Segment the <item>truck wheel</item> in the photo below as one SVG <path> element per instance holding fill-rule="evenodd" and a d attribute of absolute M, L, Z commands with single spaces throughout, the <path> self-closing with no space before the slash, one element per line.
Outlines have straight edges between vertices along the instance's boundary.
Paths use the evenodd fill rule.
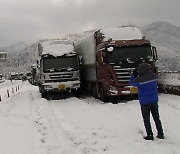
<path fill-rule="evenodd" d="M 46 93 L 41 85 L 40 87 L 39 85 L 39 90 L 41 94 L 42 98 L 46 98 Z"/>
<path fill-rule="evenodd" d="M 46 92 L 41 92 L 41 94 L 42 98 L 46 98 Z"/>
<path fill-rule="evenodd" d="M 97 99 L 98 97 L 97 93 L 96 84 L 93 84 L 92 87 L 92 96 Z"/>
<path fill-rule="evenodd" d="M 80 91 L 78 90 L 74 92 L 74 97 L 80 98 Z"/>
<path fill-rule="evenodd" d="M 108 97 L 106 96 L 102 85 L 100 85 L 99 92 L 99 96 L 101 101 L 106 102 L 108 101 Z"/>

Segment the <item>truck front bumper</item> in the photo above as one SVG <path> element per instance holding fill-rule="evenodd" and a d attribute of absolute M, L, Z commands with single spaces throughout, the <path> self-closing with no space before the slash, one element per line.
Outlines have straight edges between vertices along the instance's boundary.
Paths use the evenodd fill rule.
<path fill-rule="evenodd" d="M 69 81 L 67 82 L 60 82 L 50 83 L 46 83 L 42 84 L 44 90 L 47 91 L 57 91 L 55 92 L 69 91 L 69 92 L 73 90 L 77 91 L 80 87 L 80 81 Z"/>
<path fill-rule="evenodd" d="M 139 90 L 135 87 L 131 86 L 121 87 L 109 86 L 108 95 L 109 96 L 116 96 L 131 95 L 137 95 L 138 91 Z"/>

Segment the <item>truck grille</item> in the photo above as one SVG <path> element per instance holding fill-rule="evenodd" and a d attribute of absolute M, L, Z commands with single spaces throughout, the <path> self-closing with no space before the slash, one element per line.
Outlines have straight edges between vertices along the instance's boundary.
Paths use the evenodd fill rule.
<path fill-rule="evenodd" d="M 50 79 L 57 80 L 67 79 L 71 79 L 73 77 L 73 73 L 67 73 L 61 74 L 57 73 L 59 74 L 51 74 L 49 75 Z"/>
<path fill-rule="evenodd" d="M 117 66 L 114 66 L 113 68 L 119 82 L 128 83 L 130 79 L 131 73 L 135 68 L 121 68 Z"/>

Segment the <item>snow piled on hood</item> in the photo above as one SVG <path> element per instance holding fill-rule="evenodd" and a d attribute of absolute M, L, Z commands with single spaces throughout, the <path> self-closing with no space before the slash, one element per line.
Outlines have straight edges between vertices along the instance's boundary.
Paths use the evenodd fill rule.
<path fill-rule="evenodd" d="M 113 28 L 103 29 L 102 28 L 101 33 L 103 33 L 105 38 L 104 37 L 104 41 L 108 41 L 109 39 L 116 40 L 131 40 L 142 39 L 144 36 L 140 30 L 136 27 L 121 27 L 119 28 Z"/>
<path fill-rule="evenodd" d="M 74 47 L 71 42 L 70 42 L 67 40 L 48 40 L 50 41 L 46 41 L 42 43 L 41 42 L 42 49 L 43 47 L 42 54 L 43 55 L 44 55 L 48 54 L 56 57 L 59 56 L 63 56 L 65 54 L 75 53 L 74 51 Z"/>
<path fill-rule="evenodd" d="M 73 45 L 67 44 L 68 45 L 64 44 L 52 44 L 43 48 L 43 52 L 42 54 L 46 55 L 44 54 L 49 54 L 55 56 L 55 57 L 64 55 L 65 54 L 75 53 L 74 50 L 74 49 Z"/>

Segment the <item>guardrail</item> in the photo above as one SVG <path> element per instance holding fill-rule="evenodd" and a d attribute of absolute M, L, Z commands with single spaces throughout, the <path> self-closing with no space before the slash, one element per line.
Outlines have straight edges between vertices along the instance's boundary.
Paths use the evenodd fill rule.
<path fill-rule="evenodd" d="M 162 72 L 158 72 L 158 84 L 159 92 L 160 92 L 168 94 L 180 95 L 180 72 L 178 71 L 160 71 Z"/>
<path fill-rule="evenodd" d="M 20 90 L 20 86 L 19 85 L 12 87 L 9 91 L 9 87 L 7 90 L 7 95 L 5 97 L 9 98 L 10 96 L 19 90 Z M 0 93 L 0 101 L 2 101 L 2 95 Z"/>

